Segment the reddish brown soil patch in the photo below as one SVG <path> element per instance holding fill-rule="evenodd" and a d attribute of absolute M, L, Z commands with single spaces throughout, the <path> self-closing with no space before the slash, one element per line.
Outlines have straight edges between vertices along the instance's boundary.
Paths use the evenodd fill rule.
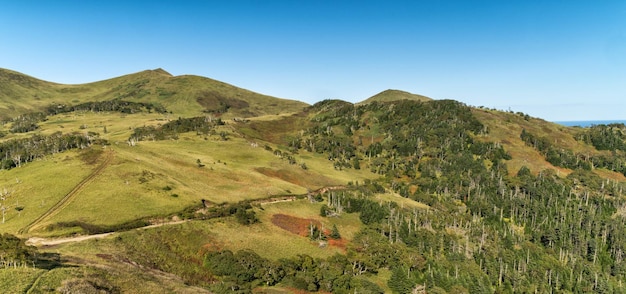
<path fill-rule="evenodd" d="M 311 224 L 315 225 L 319 228 L 321 228 L 321 224 L 319 221 L 310 219 L 305 219 L 287 215 L 283 214 L 276 214 L 272 216 L 272 223 L 277 226 L 292 233 L 302 236 L 308 236 L 309 232 L 309 227 Z"/>
<path fill-rule="evenodd" d="M 273 224 L 285 230 L 303 237 L 308 237 L 310 230 L 311 223 L 319 228 L 322 228 L 322 224 L 318 221 L 313 219 L 306 219 L 288 215 L 282 214 L 274 214 L 271 220 Z M 327 245 L 339 248 L 345 251 L 348 241 L 344 238 L 336 240 L 328 238 Z M 328 228 L 324 228 L 324 235 L 329 236 L 331 232 Z"/>
<path fill-rule="evenodd" d="M 333 239 L 329 239 L 328 241 L 328 245 L 331 246 L 339 248 L 345 251 L 348 242 L 347 240 L 342 238 L 343 239 L 336 239 L 338 240 Z"/>

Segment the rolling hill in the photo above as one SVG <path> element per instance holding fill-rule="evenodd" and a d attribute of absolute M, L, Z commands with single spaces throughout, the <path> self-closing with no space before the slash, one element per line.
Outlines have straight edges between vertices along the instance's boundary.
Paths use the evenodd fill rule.
<path fill-rule="evenodd" d="M 13 71 L 0 69 L 0 116 L 4 122 L 0 130 L 0 209 L 2 213 L 0 248 L 0 289 L 4 292 L 37 293 L 41 292 L 156 293 L 300 293 L 304 291 L 342 293 L 474 293 L 625 292 L 621 282 L 626 276 L 626 220 L 624 190 L 626 179 L 626 128 L 622 125 L 569 128 L 523 114 L 469 106 L 457 101 L 433 99 L 397 90 L 384 91 L 356 104 L 334 99 L 311 104 L 263 95 L 199 76 L 173 76 L 159 68 L 88 84 L 64 85 L 43 81 Z"/>
<path fill-rule="evenodd" d="M 393 90 L 389 89 L 379 93 L 359 103 L 360 104 L 365 104 L 370 103 L 375 101 L 378 102 L 387 102 L 401 100 L 407 100 L 420 101 L 424 102 L 432 100 L 431 98 L 424 96 L 403 91 L 397 90 Z"/>
<path fill-rule="evenodd" d="M 301 111 L 307 104 L 292 100 L 280 99 L 252 92 L 224 83 L 207 78 L 189 75 L 179 76 L 173 76 L 162 69 L 148 70 L 102 81 L 77 85 L 69 85 L 59 84 L 43 81 L 20 73 L 0 68 L 0 112 L 5 120 L 11 115 L 41 110 L 52 104 L 76 104 L 92 101 L 102 101 L 114 99 L 121 99 L 161 104 L 169 110 L 185 116 L 213 113 L 220 114 L 228 112 L 230 117 L 247 117 Z"/>

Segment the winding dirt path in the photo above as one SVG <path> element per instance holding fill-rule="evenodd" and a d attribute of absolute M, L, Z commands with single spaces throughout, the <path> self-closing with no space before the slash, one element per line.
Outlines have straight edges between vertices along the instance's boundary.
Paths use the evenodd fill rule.
<path fill-rule="evenodd" d="M 46 239 L 48 238 L 33 237 L 29 238 L 26 242 L 27 245 L 40 246 L 52 246 L 67 243 L 75 242 L 79 242 L 91 239 L 99 239 L 107 237 L 119 232 L 110 232 L 106 233 L 80 236 L 64 238 Z M 142 230 L 164 226 L 169 225 L 173 225 L 180 224 L 190 221 L 188 220 L 182 220 L 178 221 L 175 221 L 160 223 L 138 228 L 133 230 Z"/>
<path fill-rule="evenodd" d="M 91 174 L 85 178 L 78 184 L 58 202 L 45 212 L 25 227 L 19 230 L 19 234 L 28 233 L 31 229 L 35 227 L 44 220 L 56 214 L 66 206 L 78 195 L 82 188 L 103 172 L 105 168 L 109 165 L 113 158 L 113 152 L 110 148 L 106 153 L 103 162 L 95 168 Z"/>
<path fill-rule="evenodd" d="M 111 232 L 106 233 L 63 238 L 51 239 L 36 237 L 32 237 L 27 240 L 26 244 L 40 247 L 41 246 L 52 246 L 66 243 L 77 242 L 93 239 L 98 239 L 108 237 L 118 232 Z M 47 217 L 48 217 L 64 206 L 72 196 L 71 194 L 76 194 L 80 189 L 84 185 L 100 173 L 108 164 L 112 156 L 111 154 L 108 154 L 108 158 L 88 177 L 71 191 L 67 196 L 54 206 L 46 213 L 25 228 L 26 232 Z M 280 196 L 252 201 L 252 203 L 263 205 L 294 201 L 298 198 L 293 195 L 290 196 Z M 168 225 L 172 225 L 184 223 L 191 220 L 182 220 L 178 221 L 174 221 L 161 223 L 133 229 L 136 230 L 141 230 Z M 331 190 L 338 190 L 345 189 L 345 186 L 332 186 L 330 187 L 324 187 L 306 194 L 312 194 L 324 193 Z"/>

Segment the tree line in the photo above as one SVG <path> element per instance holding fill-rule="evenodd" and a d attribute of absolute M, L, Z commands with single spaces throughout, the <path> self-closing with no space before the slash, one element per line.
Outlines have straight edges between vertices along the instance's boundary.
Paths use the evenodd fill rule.
<path fill-rule="evenodd" d="M 53 104 L 48 106 L 41 112 L 35 112 L 23 114 L 2 123 L 11 123 L 11 127 L 9 131 L 13 133 L 24 133 L 33 131 L 39 128 L 38 123 L 46 121 L 48 116 L 78 111 L 99 112 L 117 112 L 129 114 L 144 112 L 149 112 L 166 113 L 167 111 L 164 107 L 157 104 L 149 103 L 125 101 L 117 98 L 112 100 L 87 102 L 75 105 L 63 104 Z"/>
<path fill-rule="evenodd" d="M 48 155 L 59 153 L 72 149 L 83 149 L 95 144 L 104 145 L 109 143 L 105 140 L 100 138 L 98 133 L 93 132 L 81 133 L 76 132 L 65 134 L 59 131 L 49 135 L 36 134 L 27 138 L 20 138 L 8 140 L 0 143 L 0 169 L 10 169 L 16 167 L 20 167 L 22 164 L 43 158 Z"/>
<path fill-rule="evenodd" d="M 156 126 L 147 126 L 135 128 L 128 141 L 162 140 L 171 139 L 177 139 L 179 133 L 195 132 L 199 135 L 208 135 L 213 131 L 215 131 L 216 126 L 224 125 L 224 122 L 220 118 L 214 119 L 209 116 L 203 116 L 199 117 L 185 118 L 180 117 L 176 120 L 170 121 L 162 125 Z M 227 140 L 228 136 L 224 131 L 219 134 L 223 140 Z"/>

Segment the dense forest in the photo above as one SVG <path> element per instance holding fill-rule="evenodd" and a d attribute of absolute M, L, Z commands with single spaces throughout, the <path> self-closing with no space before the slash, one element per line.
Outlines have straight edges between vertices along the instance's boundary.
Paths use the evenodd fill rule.
<path fill-rule="evenodd" d="M 624 293 L 626 236 L 625 203 L 623 196 L 623 183 L 599 177 L 593 170 L 599 168 L 623 172 L 624 125 L 596 126 L 581 131 L 577 139 L 600 150 L 611 150 L 610 155 L 576 154 L 524 130 L 520 136 L 522 140 L 539 151 L 553 165 L 574 170 L 567 177 L 558 176 L 555 170 L 532 171 L 524 166 L 515 174 L 507 173 L 506 163 L 511 157 L 499 143 L 487 141 L 487 130 L 464 104 L 452 101 L 374 103 L 358 106 L 340 101 L 328 100 L 313 105 L 308 111 L 312 114 L 309 128 L 295 135 L 285 136 L 283 140 L 293 153 L 305 151 L 325 154 L 336 169 L 367 169 L 383 177 L 378 182 L 353 186 L 351 190 L 324 195 L 325 206 L 321 214 L 359 213 L 365 227 L 353 242 L 345 257 L 305 263 L 306 257 L 282 262 L 277 271 L 293 286 L 301 289 L 351 293 L 358 289 L 379 290 L 359 282 L 358 276 L 372 274 L 384 267 L 393 273 L 387 285 L 396 293 L 408 293 L 415 289 L 426 289 L 430 293 Z M 412 209 L 399 207 L 396 203 L 374 201 L 369 195 L 390 189 L 405 197 L 429 205 L 430 209 Z M 239 253 L 222 252 L 206 256 L 209 266 L 216 275 L 231 276 L 236 273 L 217 268 L 216 260 L 226 259 L 241 263 Z M 262 282 L 263 278 L 254 274 L 270 270 L 253 268 L 247 281 Z M 308 273 L 305 278 L 298 279 L 298 270 Z"/>

